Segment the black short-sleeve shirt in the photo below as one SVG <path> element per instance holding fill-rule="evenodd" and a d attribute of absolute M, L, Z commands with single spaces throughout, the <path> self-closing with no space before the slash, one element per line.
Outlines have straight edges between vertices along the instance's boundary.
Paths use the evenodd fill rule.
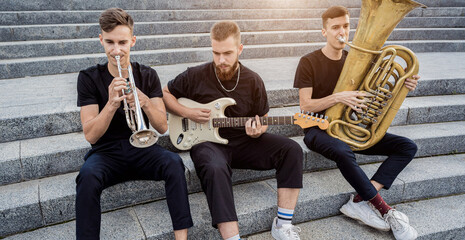
<path fill-rule="evenodd" d="M 77 90 L 78 94 L 77 101 L 77 106 L 80 107 L 93 104 L 98 104 L 100 112 L 108 102 L 108 87 L 114 78 L 109 72 L 107 64 L 101 65 L 99 64 L 79 72 L 77 84 Z M 149 67 L 135 62 L 131 63 L 136 87 L 139 89 L 150 98 L 157 97 L 163 97 L 160 81 L 158 76 L 155 70 Z M 123 107 L 123 101 L 115 114 L 106 132 L 96 143 L 92 145 L 94 147 L 107 142 L 123 139 L 129 139 L 132 133 L 127 124 L 125 113 Z M 143 113 L 146 125 L 150 124 L 149 123 L 147 116 Z"/>
<path fill-rule="evenodd" d="M 343 54 L 340 60 L 332 60 L 324 55 L 321 49 L 319 49 L 302 57 L 298 65 L 295 76 L 294 85 L 295 88 L 306 88 L 311 87 L 313 88 L 312 95 L 312 99 L 319 99 L 331 95 L 333 92 L 341 72 L 348 53 L 347 51 L 343 50 Z"/>
<path fill-rule="evenodd" d="M 177 98 L 184 97 L 200 103 L 205 104 L 220 98 L 227 97 L 235 99 L 236 105 L 230 106 L 225 109 L 225 116 L 230 117 L 251 117 L 257 115 L 262 116 L 269 112 L 269 108 L 266 91 L 264 84 L 260 76 L 248 68 L 240 64 L 240 77 L 239 82 L 235 90 L 231 92 L 227 92 L 222 88 L 215 75 L 213 62 L 209 62 L 201 65 L 189 68 L 167 84 L 168 88 L 171 94 Z M 220 128 L 219 132 L 222 137 L 229 139 L 235 137 L 246 135 L 244 126 L 239 128 Z M 222 81 L 222 85 L 228 90 L 233 89 L 236 84 L 237 72 L 230 81 Z"/>

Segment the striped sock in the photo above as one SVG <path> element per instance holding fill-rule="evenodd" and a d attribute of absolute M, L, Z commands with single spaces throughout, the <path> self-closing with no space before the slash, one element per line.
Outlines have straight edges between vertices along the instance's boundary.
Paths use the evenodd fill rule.
<path fill-rule="evenodd" d="M 225 240 L 240 240 L 240 235 L 238 234 L 234 236 L 227 239 Z"/>
<path fill-rule="evenodd" d="M 277 222 L 276 224 L 278 228 L 282 227 L 283 224 L 291 224 L 294 211 L 295 210 L 291 210 L 278 207 L 278 211 L 277 215 L 278 217 Z"/>

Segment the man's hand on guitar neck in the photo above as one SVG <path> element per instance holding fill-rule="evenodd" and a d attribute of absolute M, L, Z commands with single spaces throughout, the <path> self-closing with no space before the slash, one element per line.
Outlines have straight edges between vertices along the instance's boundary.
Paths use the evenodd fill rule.
<path fill-rule="evenodd" d="M 257 138 L 261 136 L 264 132 L 265 133 L 268 127 L 269 126 L 264 125 L 263 127 L 257 114 L 255 117 L 255 119 L 251 118 L 245 123 L 246 134 L 251 137 L 253 138 Z"/>
<path fill-rule="evenodd" d="M 199 108 L 189 108 L 187 115 L 187 119 L 188 118 L 193 121 L 201 124 L 205 123 L 209 121 L 211 109 Z"/>

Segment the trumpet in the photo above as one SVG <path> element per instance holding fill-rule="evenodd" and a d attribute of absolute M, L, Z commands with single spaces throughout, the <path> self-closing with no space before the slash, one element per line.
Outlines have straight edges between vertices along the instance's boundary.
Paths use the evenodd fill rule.
<path fill-rule="evenodd" d="M 135 106 L 134 110 L 130 108 L 128 104 L 126 99 L 124 99 L 124 105 L 123 107 L 125 112 L 127 123 L 129 127 L 133 133 L 129 140 L 131 144 L 135 147 L 141 148 L 145 148 L 151 146 L 157 142 L 158 138 L 157 133 L 153 130 L 148 128 L 144 121 L 137 93 L 133 74 L 131 65 L 130 63 L 126 69 L 122 69 L 120 62 L 120 56 L 115 56 L 117 63 L 118 70 L 120 78 L 122 75 L 122 70 L 127 70 L 129 77 L 128 90 L 122 90 L 122 94 L 128 94 L 133 93 Z"/>

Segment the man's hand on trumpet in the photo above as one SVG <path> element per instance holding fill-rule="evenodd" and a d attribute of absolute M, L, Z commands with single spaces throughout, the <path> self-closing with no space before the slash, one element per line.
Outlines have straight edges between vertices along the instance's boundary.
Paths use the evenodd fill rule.
<path fill-rule="evenodd" d="M 143 108 L 146 106 L 150 105 L 150 100 L 147 95 L 146 95 L 141 91 L 137 88 L 137 93 L 139 100 L 140 107 Z M 127 96 L 127 102 L 132 110 L 136 109 L 135 108 L 134 98 L 134 94 L 132 93 L 129 94 L 125 96 Z"/>
<path fill-rule="evenodd" d="M 126 90 L 127 88 L 126 79 L 118 77 L 117 77 L 112 80 L 112 81 L 108 88 L 108 95 L 109 93 L 108 103 L 115 111 L 119 108 L 123 99 L 127 98 L 127 95 L 122 94 L 122 90 Z"/>

